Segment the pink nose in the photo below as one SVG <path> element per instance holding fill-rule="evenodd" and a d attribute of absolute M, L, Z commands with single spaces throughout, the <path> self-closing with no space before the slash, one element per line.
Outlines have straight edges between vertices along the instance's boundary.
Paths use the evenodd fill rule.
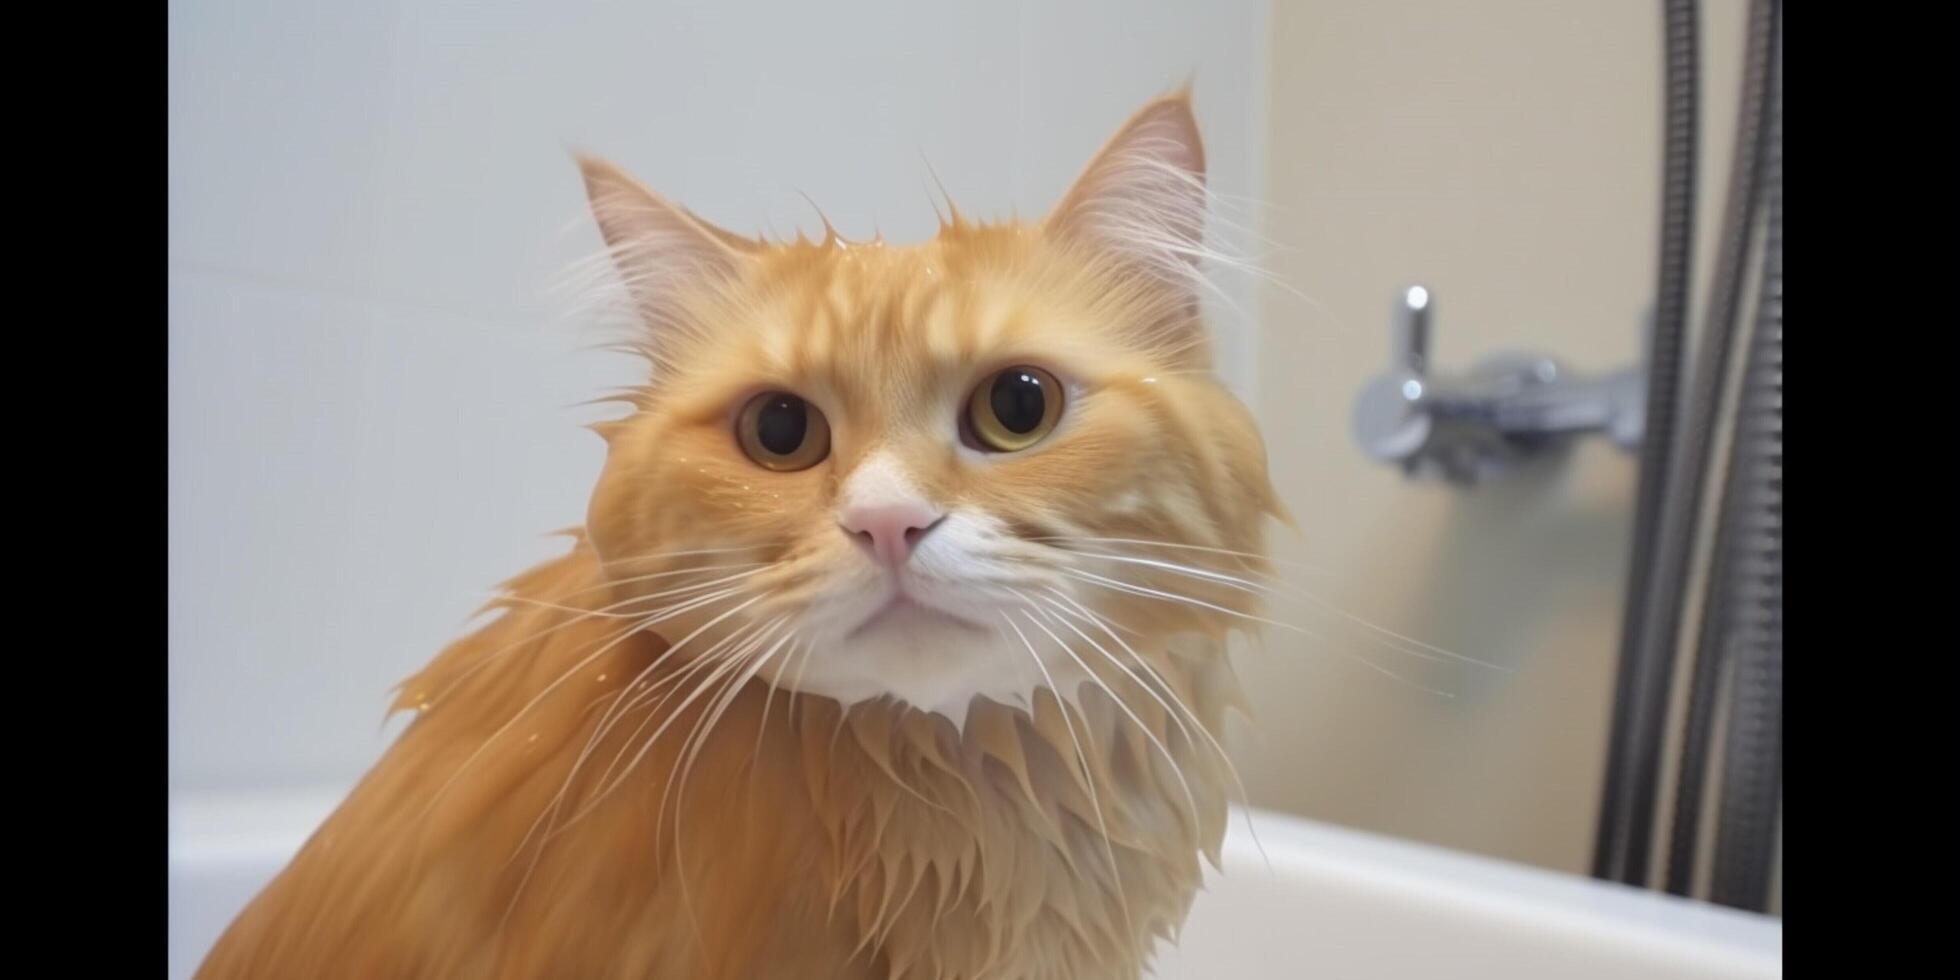
<path fill-rule="evenodd" d="M 840 515 L 840 525 L 866 548 L 873 557 L 882 564 L 895 569 L 906 562 L 919 540 L 942 520 L 944 515 L 923 502 L 909 501 L 900 503 L 851 506 Z"/>

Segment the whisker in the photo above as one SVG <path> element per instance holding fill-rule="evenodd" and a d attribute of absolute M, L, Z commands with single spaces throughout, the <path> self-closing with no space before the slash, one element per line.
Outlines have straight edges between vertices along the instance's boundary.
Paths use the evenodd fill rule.
<path fill-rule="evenodd" d="M 1272 579 L 1278 584 L 1268 585 L 1213 570 L 1155 559 L 1096 552 L 1069 550 L 1070 554 L 1156 568 L 1193 578 L 1209 581 L 1242 591 L 1264 596 L 1279 595 L 1303 599 L 1361 626 L 1374 633 L 1420 648 L 1416 651 L 1384 642 L 1383 647 L 1421 659 L 1440 662 L 1445 659 L 1463 662 L 1507 673 L 1513 672 L 1510 668 L 1458 653 L 1411 638 L 1348 612 L 1318 596 L 1278 579 Z"/>
<path fill-rule="evenodd" d="M 724 666 L 698 688 L 697 692 L 713 684 L 722 676 L 730 677 L 709 703 L 684 742 L 681 751 L 686 755 L 683 765 L 670 772 L 661 797 L 661 811 L 665 813 L 668 791 L 673 788 L 678 774 L 682 796 L 676 796 L 676 841 L 678 845 L 679 825 L 686 778 L 708 735 L 741 690 L 782 646 L 794 640 L 794 633 L 784 635 L 750 662 L 746 670 L 740 670 L 745 658 L 758 649 L 789 619 L 786 615 L 771 622 L 766 629 L 739 650 L 729 655 Z M 685 700 L 676 710 L 676 714 L 687 706 Z M 649 740 L 657 739 L 660 733 L 656 732 Z"/>
<path fill-rule="evenodd" d="M 422 813 L 425 818 L 438 805 L 460 777 L 495 743 L 523 717 L 553 691 L 630 636 L 644 628 L 645 623 L 634 623 L 613 634 L 595 651 L 576 663 L 534 696 L 509 719 L 480 744 L 434 794 Z"/>
<path fill-rule="evenodd" d="M 528 864 L 524 875 L 520 880 L 504 916 L 506 923 L 539 863 L 544 850 L 550 841 L 567 830 L 596 805 L 595 801 L 579 811 L 563 826 L 548 826 L 537 847 L 533 852 L 532 859 Z M 561 787 L 553 800 L 532 824 L 510 859 L 506 862 L 506 866 L 525 850 L 527 844 L 531 837 L 549 816 L 554 819 L 565 793 L 565 785 Z M 586 755 L 582 752 L 579 762 L 575 764 L 573 770 L 574 774 Z M 602 799 L 613 787 L 608 787 L 597 798 Z M 568 775 L 567 786 L 573 776 Z M 586 751 L 589 752 L 591 746 L 589 742 Z M 679 647 L 678 643 L 669 652 Z M 623 781 L 624 773 L 620 779 Z M 638 757 L 634 760 L 637 764 Z"/>
<path fill-rule="evenodd" d="M 799 661 L 794 679 L 791 684 L 791 691 L 799 693 L 803 691 L 802 683 L 805 671 L 814 655 L 815 643 L 811 642 L 804 645 L 803 654 Z M 792 699 L 786 711 L 793 712 L 798 700 Z"/>
<path fill-rule="evenodd" d="M 596 653 L 575 665 L 537 695 L 477 748 L 459 769 L 456 775 L 460 776 L 476 758 L 533 707 L 554 689 L 613 646 L 642 628 L 644 624 L 637 624 L 621 632 L 618 639 L 609 642 Z M 541 858 L 545 841 L 540 841 L 539 846 L 513 893 L 499 924 L 499 932 L 507 924 Z M 516 853 L 521 853 L 532 832 L 528 829 L 524 839 L 520 843 Z M 444 785 L 443 792 L 455 781 L 455 775 Z"/>
<path fill-rule="evenodd" d="M 1252 821 L 1249 793 L 1230 755 L 1219 740 L 1177 693 L 1174 687 L 1140 654 L 1111 629 L 1105 619 L 1060 590 L 1050 586 L 1049 591 L 1077 610 L 1080 617 L 1096 626 L 1128 652 L 1137 665 L 1150 675 L 1203 736 L 1225 766 L 1243 804 L 1247 828 L 1256 847 L 1270 867 L 1270 858 L 1265 851 Z M 1092 639 L 1084 635 L 1084 639 L 1114 662 L 1115 658 Z M 1190 730 L 1179 720 L 1186 739 L 1190 741 Z M 1063 613 L 1069 611 L 1053 600 L 1047 600 Z M 1171 717 L 1178 718 L 1174 711 Z"/>
<path fill-rule="evenodd" d="M 580 814 L 587 812 L 624 782 L 666 731 L 681 718 L 687 707 L 716 682 L 738 667 L 743 656 L 763 642 L 784 619 L 780 617 L 765 623 L 753 624 L 712 647 L 684 669 L 681 679 L 706 671 L 705 675 L 681 702 L 668 711 L 667 705 L 682 689 L 678 682 L 661 698 L 635 732 L 627 739 L 614 763 L 638 740 L 639 748 L 609 784 L 605 784 Z M 639 732 L 657 719 L 661 722 L 645 740 L 639 740 Z M 714 655 L 726 646 L 732 651 L 725 655 Z M 640 697 L 641 703 L 652 696 L 650 691 Z M 666 794 L 663 790 L 661 806 L 664 812 Z"/>
<path fill-rule="evenodd" d="M 778 688 L 775 683 L 767 684 L 768 689 L 761 717 L 758 724 L 756 741 L 749 763 L 749 788 L 748 798 L 750 819 L 753 819 L 753 801 L 755 797 L 755 786 L 756 774 L 760 764 L 760 755 L 774 698 Z M 785 655 L 785 661 L 796 660 L 799 648 L 807 650 L 807 645 L 798 640 Z"/>
<path fill-rule="evenodd" d="M 761 597 L 757 597 L 720 614 L 671 645 L 632 678 L 622 684 L 607 710 L 595 725 L 594 731 L 574 761 L 558 791 L 530 827 L 509 860 L 513 861 L 523 852 L 531 837 L 549 819 L 544 840 L 540 842 L 539 851 L 556 834 L 552 828 L 569 788 L 596 746 L 625 713 L 619 709 L 623 699 L 663 663 L 708 629 L 745 608 Z M 650 696 L 650 690 L 645 694 L 636 696 L 634 702 L 628 704 L 626 710 L 630 710 L 641 697 Z M 590 810 L 589 806 L 579 811 L 572 822 Z M 732 594 L 741 590 L 727 590 Z"/>
<path fill-rule="evenodd" d="M 1183 773 L 1175 758 L 1161 741 L 1133 711 L 1121 696 L 1099 677 L 1061 638 L 1024 610 L 1022 616 L 1047 635 L 1108 695 L 1118 708 L 1157 749 L 1170 765 L 1186 798 L 1194 832 L 1202 825 L 1195 798 Z M 1021 595 L 1023 602 L 1031 602 L 1025 595 Z M 1135 676 L 1124 670 L 1125 674 L 1135 680 Z"/>
<path fill-rule="evenodd" d="M 1113 854 L 1113 846 L 1095 787 L 1094 769 L 1089 762 L 1070 716 L 1070 701 L 1060 696 L 1062 692 L 1031 643 L 1005 610 L 1000 610 L 1001 616 L 1019 639 L 1056 697 L 1057 704 L 1081 768 L 1103 841 L 1103 847 L 1116 888 L 1128 931 L 1134 934 L 1134 926 L 1123 885 L 1121 873 Z"/>
<path fill-rule="evenodd" d="M 568 831 L 603 800 L 605 791 L 596 792 L 563 824 L 556 823 L 556 818 L 577 774 L 607 735 L 637 709 L 659 697 L 647 715 L 627 738 L 595 783 L 605 788 L 622 759 L 641 731 L 659 717 L 659 709 L 680 689 L 680 685 L 690 677 L 716 662 L 713 658 L 723 648 L 739 641 L 748 631 L 746 625 L 713 644 L 685 667 L 651 683 L 646 679 L 678 646 L 667 651 L 615 693 L 607 712 L 596 725 L 557 793 L 533 825 L 533 829 L 551 819 L 546 838 L 550 840 Z"/>
<path fill-rule="evenodd" d="M 1030 538 L 1025 540 L 1047 543 L 1060 542 L 1079 542 L 1095 544 L 1124 544 L 1203 552 L 1224 555 L 1250 561 L 1291 567 L 1323 575 L 1331 575 L 1335 573 L 1320 566 L 1298 561 L 1275 558 L 1259 553 L 1208 546 L 1136 538 L 1050 535 Z"/>
<path fill-rule="evenodd" d="M 1241 612 L 1190 597 L 1134 585 L 1076 569 L 1063 569 L 1064 573 L 1081 581 L 1118 591 L 1145 597 L 1199 606 L 1238 617 L 1285 629 L 1317 640 L 1326 641 L 1325 636 L 1297 626 Z M 1337 646 L 1329 646 L 1324 649 L 1402 683 L 1436 696 L 1453 699 L 1456 695 L 1419 684 L 1375 662 L 1341 649 Z"/>
<path fill-rule="evenodd" d="M 659 559 L 715 554 L 729 554 L 756 550 L 754 546 L 737 546 L 648 553 L 632 556 L 607 559 L 601 558 L 599 563 L 603 566 L 648 561 Z"/>
<path fill-rule="evenodd" d="M 1150 666 L 1147 661 L 1124 641 L 1113 633 L 1099 616 L 1083 607 L 1058 589 L 1049 586 L 1050 591 L 1077 607 L 1088 618 L 1084 621 L 1090 622 L 1100 628 L 1123 647 L 1131 656 L 1156 682 L 1156 686 L 1161 686 L 1174 700 L 1178 700 L 1176 694 L 1167 681 Z M 1189 727 L 1185 725 L 1184 719 L 1158 696 L 1152 685 L 1143 682 L 1132 674 L 1132 678 L 1138 682 L 1179 725 L 1187 740 L 1192 740 Z M 1128 672 L 1122 663 L 1092 638 L 1082 633 L 1072 624 L 1062 621 L 1067 626 L 1079 635 L 1095 649 L 1122 669 Z M 1208 736 L 1211 734 L 1186 706 L 1183 713 L 1190 716 L 1191 722 Z M 1047 597 L 1040 597 L 1060 612 L 1073 614 L 1067 608 Z M 1213 742 L 1222 758 L 1226 754 Z M 1181 699 L 1178 706 L 1183 707 Z"/>
<path fill-rule="evenodd" d="M 433 695 L 424 697 L 423 703 L 431 705 L 441 702 L 478 672 L 512 651 L 534 643 L 549 635 L 594 618 L 598 618 L 600 614 L 624 604 L 627 600 L 614 603 L 592 610 L 528 635 L 490 653 L 479 656 L 477 660 Z"/>
<path fill-rule="evenodd" d="M 679 596 L 712 588 L 749 577 L 749 573 L 739 573 L 704 582 L 696 583 L 636 596 L 611 605 L 606 609 L 612 609 L 629 604 Z M 520 596 L 509 596 L 502 600 L 531 606 L 570 612 L 581 612 L 579 608 Z M 644 614 L 639 612 L 604 612 L 595 614 L 608 618 L 634 618 Z"/>
<path fill-rule="evenodd" d="M 1317 633 L 1292 624 L 1274 620 L 1222 606 L 1192 597 L 1145 587 L 1107 577 L 1081 569 L 1065 568 L 1063 572 L 1073 578 L 1115 590 L 1137 595 L 1197 606 L 1243 619 L 1284 629 L 1318 639 L 1326 639 Z"/>
<path fill-rule="evenodd" d="M 587 612 L 529 635 L 488 654 L 484 655 L 454 678 L 429 700 L 433 702 L 439 702 L 476 674 L 515 650 L 522 648 L 546 636 L 639 600 L 635 597 L 616 601 Z M 575 592 L 557 598 L 565 598 L 579 593 Z M 594 590 L 586 589 L 579 592 Z"/>
<path fill-rule="evenodd" d="M 747 624 L 710 646 L 683 667 L 655 681 L 636 679 L 637 692 L 621 692 L 615 703 L 617 714 L 602 732 L 594 733 L 597 741 L 641 707 L 648 707 L 645 715 L 627 736 L 595 783 L 599 787 L 571 818 L 550 833 L 554 837 L 566 832 L 595 807 L 623 781 L 627 773 L 620 770 L 620 764 L 639 741 L 642 732 L 666 716 L 661 711 L 682 691 L 689 680 L 705 672 L 712 677 L 717 666 L 723 664 L 722 651 L 745 642 L 759 630 L 761 624 Z M 620 698 L 625 698 L 622 708 Z"/>
<path fill-rule="evenodd" d="M 552 601 L 559 601 L 591 592 L 615 588 L 619 586 L 675 576 L 736 569 L 755 569 L 769 566 L 769 562 L 748 562 L 689 567 L 618 578 L 609 578 L 599 583 L 552 597 Z M 497 595 L 496 600 L 511 598 L 508 593 Z"/>
<path fill-rule="evenodd" d="M 616 711 L 611 709 L 602 718 L 574 766 L 559 794 L 561 798 L 578 769 L 603 737 L 626 713 L 652 697 L 653 691 L 659 689 L 657 684 L 627 700 L 627 696 L 632 686 L 642 683 L 662 663 L 675 656 L 695 639 L 715 626 L 761 600 L 765 596 L 757 595 L 719 614 L 696 628 L 674 643 L 636 676 L 632 682 L 622 688 L 614 703 Z M 593 809 L 622 781 L 641 756 L 636 755 L 632 764 L 611 784 L 606 784 L 606 778 L 612 773 L 612 766 L 600 777 L 601 790 L 558 830 L 547 832 L 546 840 L 568 828 Z M 710 656 L 724 645 L 738 641 L 747 627 L 737 630 L 713 645 L 686 670 L 680 676 L 690 674 L 702 664 L 710 662 Z M 556 797 L 553 806 L 558 806 Z M 620 754 L 624 754 L 624 744 Z M 632 744 L 630 738 L 626 745 Z"/>
<path fill-rule="evenodd" d="M 687 757 L 680 770 L 680 788 L 675 801 L 675 820 L 673 835 L 676 870 L 684 905 L 694 923 L 699 940 L 699 924 L 694 912 L 681 850 L 682 824 L 685 813 L 684 799 L 688 776 L 705 742 L 731 703 L 775 653 L 796 637 L 793 632 L 784 636 L 766 651 L 758 656 L 744 673 L 727 683 L 712 710 L 697 727 L 700 735 L 690 734 L 691 751 L 685 744 L 682 750 Z M 788 617 L 783 615 L 774 622 L 779 626 L 787 621 Z M 663 788 L 661 810 L 665 811 L 665 792 Z M 669 785 L 674 781 L 670 770 Z"/>

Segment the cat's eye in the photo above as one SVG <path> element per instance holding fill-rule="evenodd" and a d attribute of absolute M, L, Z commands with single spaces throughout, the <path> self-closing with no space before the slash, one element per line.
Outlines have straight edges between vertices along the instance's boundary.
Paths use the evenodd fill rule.
<path fill-rule="evenodd" d="M 981 448 L 999 452 L 1013 452 L 1026 449 L 1040 442 L 1054 429 L 1060 418 L 1063 402 L 1061 386 L 1051 374 L 1039 368 L 1023 365 L 1002 370 L 981 383 L 969 397 L 966 413 L 968 427 Z"/>
<path fill-rule="evenodd" d="M 826 457 L 830 444 L 830 433 L 827 421 L 820 411 L 800 397 L 786 392 L 772 391 L 757 395 L 745 405 L 737 420 L 737 437 L 745 453 L 756 463 L 770 470 L 785 472 L 807 469 Z"/>

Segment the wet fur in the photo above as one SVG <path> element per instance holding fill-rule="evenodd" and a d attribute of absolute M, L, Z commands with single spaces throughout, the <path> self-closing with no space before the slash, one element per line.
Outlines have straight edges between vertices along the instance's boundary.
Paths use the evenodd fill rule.
<path fill-rule="evenodd" d="M 1189 213 L 1123 240 L 1093 166 L 1056 215 L 1041 225 L 976 225 L 954 215 L 933 241 L 907 248 L 840 241 L 755 244 L 663 210 L 659 229 L 607 228 L 637 305 L 655 375 L 623 420 L 601 427 L 612 448 L 587 520 L 566 554 L 509 582 L 492 618 L 405 683 L 395 707 L 419 716 L 288 866 L 240 916 L 206 959 L 200 977 L 1134 978 L 1160 939 L 1173 936 L 1222 837 L 1231 774 L 1213 735 L 1239 694 L 1224 653 L 1226 633 L 1254 608 L 1244 591 L 1148 567 L 1094 565 L 1053 538 L 1164 541 L 1240 554 L 1208 564 L 1259 573 L 1263 519 L 1278 513 L 1251 418 L 1211 375 L 1196 300 L 1175 257 L 1147 240 L 1190 241 Z M 1026 570 L 999 633 L 1088 677 L 1006 701 L 976 698 L 958 720 L 885 698 L 848 705 L 794 690 L 815 652 L 764 631 L 819 608 L 848 561 L 825 517 L 845 477 L 874 452 L 902 459 L 924 493 L 995 517 L 1000 561 Z M 1057 365 L 1087 390 L 1045 448 L 979 465 L 948 447 L 943 430 L 975 373 L 1022 361 Z M 824 403 L 837 431 L 830 461 L 797 474 L 763 473 L 730 444 L 727 412 L 746 392 L 780 383 Z M 689 570 L 722 562 L 761 566 L 738 580 L 743 592 L 641 627 L 636 617 L 715 573 Z M 1157 127 L 1191 127 L 1182 95 L 1147 105 L 1098 159 L 1105 164 Z M 588 161 L 586 174 L 603 227 L 608 195 L 618 173 Z M 1196 601 L 1172 602 L 1065 573 L 1068 566 Z M 669 232 L 655 265 L 621 254 Z M 1193 127 L 1184 175 L 1203 173 Z"/>

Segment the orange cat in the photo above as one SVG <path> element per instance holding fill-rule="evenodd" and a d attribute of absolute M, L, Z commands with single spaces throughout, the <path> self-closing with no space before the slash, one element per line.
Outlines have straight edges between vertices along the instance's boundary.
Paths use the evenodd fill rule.
<path fill-rule="evenodd" d="M 420 712 L 412 726 L 208 954 L 200 977 L 1134 978 L 1181 921 L 1222 836 L 1230 768 L 1213 734 L 1237 695 L 1223 641 L 1254 613 L 1266 516 L 1279 514 L 1252 419 L 1213 376 L 1197 298 L 1205 197 L 1203 150 L 1186 94 L 1148 104 L 1117 133 L 1051 215 L 1038 224 L 977 225 L 954 214 L 926 244 L 755 242 L 712 227 L 598 160 L 581 161 L 593 212 L 638 312 L 652 375 L 628 417 L 602 426 L 610 456 L 570 552 L 507 583 L 498 618 L 449 648 L 405 685 L 396 707 Z"/>

